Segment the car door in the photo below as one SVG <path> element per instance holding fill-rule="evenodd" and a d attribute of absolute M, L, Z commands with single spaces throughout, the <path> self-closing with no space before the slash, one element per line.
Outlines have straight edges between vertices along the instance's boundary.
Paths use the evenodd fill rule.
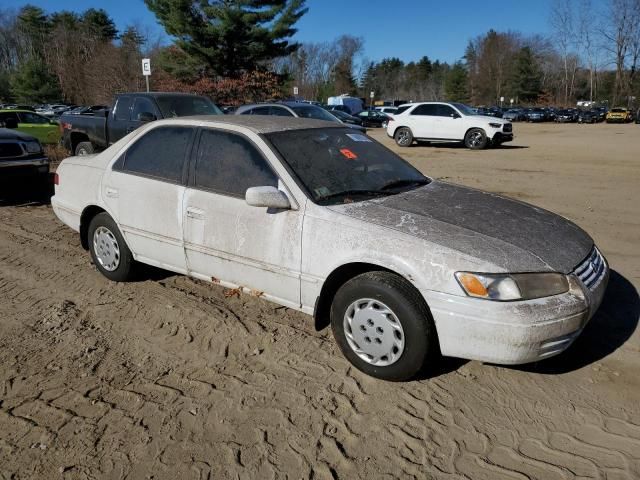
<path fill-rule="evenodd" d="M 118 159 L 114 164 L 111 170 L 106 173 L 101 186 L 103 199 L 119 225 L 128 245 L 138 260 L 180 273 L 187 273 L 183 241 L 182 207 L 186 185 L 188 157 L 196 127 L 172 125 L 153 128 L 134 141 Z"/>
<path fill-rule="evenodd" d="M 465 125 L 460 114 L 450 106 L 445 104 L 436 104 L 436 114 L 434 118 L 435 127 L 434 128 L 438 138 L 453 140 L 463 140 L 466 132 Z"/>
<path fill-rule="evenodd" d="M 200 133 L 198 149 L 191 162 L 189 183 L 184 202 L 184 240 L 188 271 L 195 277 L 221 282 L 228 286 L 238 285 L 252 289 L 256 294 L 296 308 L 300 306 L 300 274 L 303 213 L 285 185 L 275 172 L 271 162 L 278 161 L 274 155 L 258 137 L 252 138 L 227 130 L 203 128 Z M 245 200 L 246 189 L 257 186 L 273 186 L 287 192 L 293 207 L 288 210 L 272 210 L 248 205 Z"/>
<path fill-rule="evenodd" d="M 36 138 L 42 143 L 49 144 L 53 144 L 58 142 L 60 138 L 60 133 L 58 125 L 52 123 L 48 118 L 33 112 L 18 112 L 19 121 L 18 130 Z"/>
<path fill-rule="evenodd" d="M 410 112 L 408 117 L 409 125 L 415 138 L 439 138 L 437 132 L 435 118 L 437 111 L 437 104 L 420 104 Z"/>
<path fill-rule="evenodd" d="M 133 97 L 129 95 L 120 95 L 117 99 L 108 119 L 108 141 L 109 145 L 115 143 L 129 133 L 129 126 L 131 110 L 132 109 Z"/>

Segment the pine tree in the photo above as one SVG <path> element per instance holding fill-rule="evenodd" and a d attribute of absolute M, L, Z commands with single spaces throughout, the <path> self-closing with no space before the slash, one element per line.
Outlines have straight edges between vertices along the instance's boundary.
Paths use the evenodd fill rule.
<path fill-rule="evenodd" d="M 288 41 L 297 31 L 293 26 L 307 11 L 302 0 L 145 0 L 146 5 L 156 16 L 167 32 L 176 38 L 176 44 L 186 53 L 202 61 L 212 73 L 228 77 L 237 77 L 242 71 L 255 70 L 265 62 L 275 58 L 288 55 L 296 50 L 299 44 Z"/>
<path fill-rule="evenodd" d="M 468 77 L 467 70 L 461 62 L 456 62 L 447 73 L 445 77 L 445 93 L 448 100 L 458 102 L 469 102 L 468 81 Z"/>
<path fill-rule="evenodd" d="M 42 103 L 60 100 L 61 94 L 58 83 L 55 77 L 51 75 L 45 64 L 36 58 L 23 63 L 13 75 L 11 79 L 11 92 L 16 101 L 27 103 Z"/>
<path fill-rule="evenodd" d="M 523 47 L 517 53 L 514 60 L 513 69 L 509 84 L 511 94 L 517 98 L 519 102 L 531 102 L 535 101 L 542 91 L 542 74 L 538 67 L 538 63 L 530 47 Z"/>

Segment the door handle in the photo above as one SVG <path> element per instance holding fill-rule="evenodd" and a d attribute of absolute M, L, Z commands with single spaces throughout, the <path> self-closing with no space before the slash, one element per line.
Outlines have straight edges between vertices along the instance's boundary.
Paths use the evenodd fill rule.
<path fill-rule="evenodd" d="M 105 190 L 106 197 L 117 198 L 119 194 L 118 190 L 110 187 L 106 187 Z"/>
<path fill-rule="evenodd" d="M 186 215 L 188 218 L 197 219 L 204 219 L 205 217 L 205 213 L 203 210 L 193 207 L 187 207 L 186 211 Z"/>

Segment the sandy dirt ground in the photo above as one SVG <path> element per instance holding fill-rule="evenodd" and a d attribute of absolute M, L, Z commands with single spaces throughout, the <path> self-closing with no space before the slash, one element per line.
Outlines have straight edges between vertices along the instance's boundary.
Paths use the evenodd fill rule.
<path fill-rule="evenodd" d="M 0 189 L 0 479 L 66 478 L 152 479 L 379 479 L 640 479 L 640 335 L 637 330 L 640 306 L 637 290 L 640 283 L 640 125 L 515 125 L 516 140 L 503 148 L 474 152 L 458 147 L 416 146 L 398 151 L 427 175 L 501 193 L 556 211 L 588 229 L 611 263 L 613 275 L 602 307 L 570 350 L 549 361 L 514 368 L 448 359 L 415 381 L 397 384 L 370 379 L 352 368 L 341 356 L 328 331 L 315 332 L 310 317 L 250 296 L 226 298 L 222 287 L 150 269 L 139 282 L 115 285 L 96 272 L 76 235 L 55 219 L 46 194 L 14 181 Z M 371 135 L 396 148 L 380 129 Z"/>

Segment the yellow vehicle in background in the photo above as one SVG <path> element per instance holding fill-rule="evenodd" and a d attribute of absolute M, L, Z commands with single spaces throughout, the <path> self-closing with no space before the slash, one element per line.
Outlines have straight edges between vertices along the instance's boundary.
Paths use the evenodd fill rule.
<path fill-rule="evenodd" d="M 617 107 L 612 109 L 607 113 L 606 118 L 606 123 L 627 123 L 633 121 L 633 114 L 631 110 L 625 108 Z"/>

